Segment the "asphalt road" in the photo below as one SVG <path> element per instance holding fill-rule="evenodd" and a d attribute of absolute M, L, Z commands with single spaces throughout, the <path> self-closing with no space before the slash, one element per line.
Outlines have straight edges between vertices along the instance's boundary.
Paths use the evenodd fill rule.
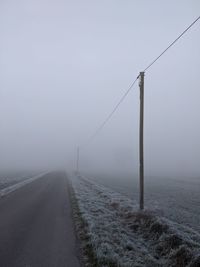
<path fill-rule="evenodd" d="M 70 200 L 69 198 L 67 178 L 65 174 L 56 172 L 48 174 L 31 183 L 26 185 L 19 189 L 0 199 L 0 267 L 79 267 L 78 253 L 71 214 Z"/>

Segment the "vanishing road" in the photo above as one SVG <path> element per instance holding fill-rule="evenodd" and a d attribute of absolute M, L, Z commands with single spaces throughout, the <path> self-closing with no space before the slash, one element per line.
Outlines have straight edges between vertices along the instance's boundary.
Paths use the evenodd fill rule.
<path fill-rule="evenodd" d="M 40 178 L 1 198 L 0 199 L 0 267 L 79 267 L 78 253 L 71 214 L 71 211 L 67 179 L 65 173 L 56 172 L 47 174 Z"/>

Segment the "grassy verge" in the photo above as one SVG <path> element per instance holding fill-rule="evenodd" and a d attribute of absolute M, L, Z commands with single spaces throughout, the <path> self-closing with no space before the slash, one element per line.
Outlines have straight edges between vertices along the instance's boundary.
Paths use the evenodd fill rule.
<path fill-rule="evenodd" d="M 158 216 L 152 211 L 147 211 L 140 212 L 133 206 L 132 201 L 109 189 L 81 177 L 74 177 L 72 182 L 71 191 L 71 198 L 73 213 L 77 236 L 81 242 L 81 250 L 85 266 L 104 267 L 144 267 L 199 267 L 200 235 L 189 228 L 168 220 L 165 218 Z"/>
<path fill-rule="evenodd" d="M 103 266 L 99 264 L 91 243 L 87 228 L 88 227 L 87 222 L 83 219 L 82 214 L 79 208 L 75 193 L 71 183 L 70 184 L 70 197 L 72 209 L 72 214 L 75 227 L 75 230 L 76 236 L 79 241 L 80 245 L 79 244 L 81 256 L 81 264 L 86 267 L 99 267 Z"/>

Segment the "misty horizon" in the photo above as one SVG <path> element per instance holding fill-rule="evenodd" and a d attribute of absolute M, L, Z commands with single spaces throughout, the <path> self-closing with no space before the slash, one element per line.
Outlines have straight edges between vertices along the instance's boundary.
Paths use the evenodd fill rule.
<path fill-rule="evenodd" d="M 0 146 L 0 166 L 1 170 L 30 169 L 56 169 L 63 168 L 72 170 L 76 168 L 76 149 L 80 144 L 80 167 L 82 171 L 103 172 L 138 173 L 139 107 L 139 87 L 137 82 L 132 90 L 110 121 L 91 143 L 87 144 L 88 139 L 111 111 L 138 74 L 198 16 L 200 5 L 198 1 L 175 1 L 160 2 L 155 0 L 150 3 L 142 1 L 113 1 L 109 2 L 85 1 L 16 1 L 11 0 L 0 2 L 0 85 L 1 89 L 0 100 L 0 119 L 1 123 Z M 145 157 L 145 176 L 171 176 L 200 177 L 200 119 L 199 115 L 200 79 L 198 73 L 200 68 L 199 53 L 200 41 L 199 22 L 145 74 L 145 123 L 144 127 Z"/>

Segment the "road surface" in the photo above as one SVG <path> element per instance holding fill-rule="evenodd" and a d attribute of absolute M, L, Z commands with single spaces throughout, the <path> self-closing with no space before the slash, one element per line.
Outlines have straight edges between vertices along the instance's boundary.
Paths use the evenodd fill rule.
<path fill-rule="evenodd" d="M 0 199 L 0 267 L 79 267 L 78 253 L 71 214 L 70 199 L 69 200 L 68 185 L 66 175 L 63 173 L 54 172 L 46 175 Z"/>

